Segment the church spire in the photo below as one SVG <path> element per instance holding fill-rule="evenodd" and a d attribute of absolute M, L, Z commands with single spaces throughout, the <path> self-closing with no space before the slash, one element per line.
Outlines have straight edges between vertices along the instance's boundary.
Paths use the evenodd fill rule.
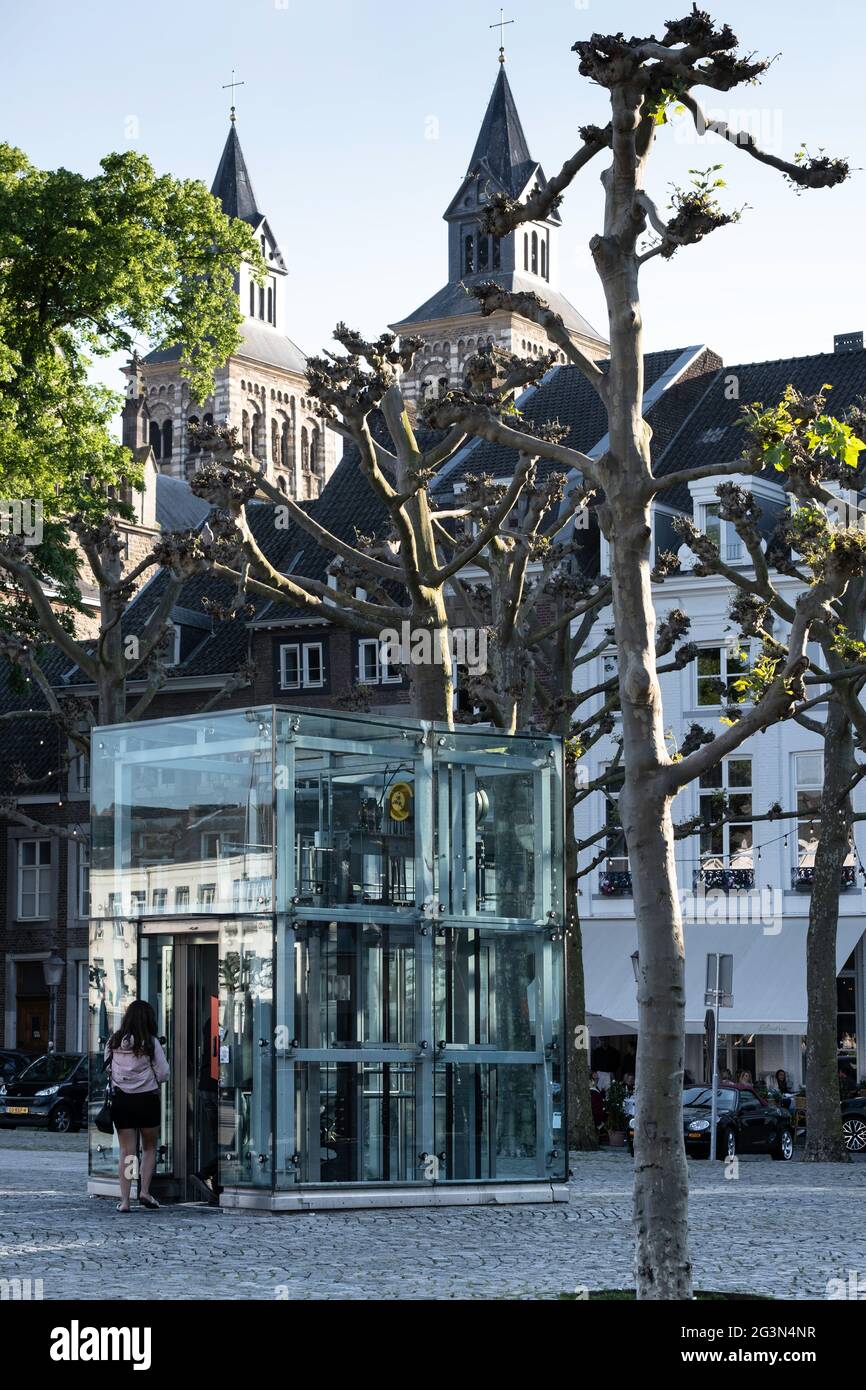
<path fill-rule="evenodd" d="M 507 194 L 515 199 L 522 192 L 536 165 L 531 156 L 505 69 L 504 64 L 500 64 L 497 76 L 467 172 L 476 176 L 483 171 L 489 173 Z"/>
<path fill-rule="evenodd" d="M 237 132 L 234 114 L 232 114 L 230 128 L 211 191 L 221 202 L 225 215 L 242 219 L 255 226 L 261 222 L 263 215 L 259 209 Z"/>

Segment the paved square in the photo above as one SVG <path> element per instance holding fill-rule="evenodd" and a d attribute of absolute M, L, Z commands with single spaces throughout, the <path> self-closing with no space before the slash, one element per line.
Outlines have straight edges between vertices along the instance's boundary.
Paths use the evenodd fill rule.
<path fill-rule="evenodd" d="M 292 1215 L 272 1215 L 183 1206 L 119 1216 L 112 1201 L 85 1196 L 86 1159 L 82 1136 L 46 1136 L 20 1131 L 0 1134 L 0 1278 L 42 1278 L 45 1299 L 141 1298 L 197 1299 L 414 1299 L 537 1298 L 576 1288 L 624 1287 L 631 1284 L 631 1160 L 625 1152 L 575 1156 L 569 1205 Z M 781 1164 L 764 1157 L 741 1159 L 737 1181 L 725 1180 L 722 1164 L 690 1162 L 692 1251 L 697 1287 L 816 1299 L 826 1298 L 827 1282 L 856 1270 L 866 1289 L 866 1160 L 844 1165 Z"/>

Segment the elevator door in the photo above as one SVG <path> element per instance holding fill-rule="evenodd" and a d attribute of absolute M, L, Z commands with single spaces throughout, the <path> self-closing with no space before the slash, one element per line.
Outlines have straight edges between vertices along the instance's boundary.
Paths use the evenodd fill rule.
<path fill-rule="evenodd" d="M 187 1100 L 185 1120 L 185 1159 L 184 1168 L 187 1199 L 216 1200 L 218 1192 L 219 1017 L 218 947 L 216 941 L 196 940 L 185 941 L 187 1018 L 185 1058 L 185 1093 Z"/>

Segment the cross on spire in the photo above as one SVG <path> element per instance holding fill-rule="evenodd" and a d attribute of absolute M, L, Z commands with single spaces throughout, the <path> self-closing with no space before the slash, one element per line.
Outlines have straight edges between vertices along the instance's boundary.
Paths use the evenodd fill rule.
<path fill-rule="evenodd" d="M 230 110 L 230 119 L 233 124 L 236 120 L 235 101 L 235 88 L 245 84 L 244 81 L 235 81 L 235 70 L 232 68 L 231 81 L 229 84 L 223 84 L 222 89 L 225 90 L 231 88 L 232 98 L 232 102 Z"/>
<path fill-rule="evenodd" d="M 505 64 L 504 33 L 504 26 L 515 23 L 514 19 L 504 20 L 504 9 L 500 7 L 500 20 L 495 23 L 488 26 L 491 29 L 499 28 L 500 32 L 499 63 Z"/>

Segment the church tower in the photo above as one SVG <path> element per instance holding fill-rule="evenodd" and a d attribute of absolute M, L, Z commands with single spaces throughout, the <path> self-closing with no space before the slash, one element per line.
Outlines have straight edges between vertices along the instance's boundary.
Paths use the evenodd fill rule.
<path fill-rule="evenodd" d="M 500 50 L 499 70 L 466 175 L 443 216 L 448 226 L 448 283 L 433 296 L 391 328 L 402 336 L 420 336 L 424 343 L 402 385 L 409 400 L 440 394 L 462 381 L 465 361 L 481 344 L 495 342 L 504 349 L 524 356 L 546 352 L 552 345 L 541 327 L 517 314 L 498 312 L 486 318 L 480 314 L 476 300 L 465 291 L 474 284 L 492 280 L 508 291 L 533 291 L 561 316 L 574 342 L 592 359 L 608 356 L 608 344 L 558 290 L 558 239 L 562 221 L 555 211 L 542 221 L 524 224 L 503 238 L 491 236 L 483 230 L 482 216 L 487 199 L 499 192 L 518 202 L 547 181 L 542 168 L 531 156 L 505 69 L 504 51 Z"/>
<path fill-rule="evenodd" d="M 266 282 L 259 287 L 247 266 L 241 266 L 236 285 L 243 321 L 239 348 L 216 373 L 214 394 L 202 403 L 194 401 L 180 372 L 180 352 L 174 347 L 148 353 L 139 367 L 142 384 L 137 390 L 146 402 L 148 437 L 160 471 L 186 480 L 200 463 L 200 451 L 189 435 L 189 424 L 227 423 L 236 427 L 247 452 L 264 464 L 268 477 L 288 495 L 300 500 L 317 497 L 336 463 L 336 438 L 317 416 L 307 390 L 305 355 L 284 331 L 288 317 L 287 266 L 274 233 L 256 197 L 240 141 L 233 107 L 230 126 L 211 192 L 220 199 L 225 214 L 247 221 L 258 239 L 267 267 Z M 141 428 L 141 410 L 128 403 L 124 421 L 131 434 Z"/>

